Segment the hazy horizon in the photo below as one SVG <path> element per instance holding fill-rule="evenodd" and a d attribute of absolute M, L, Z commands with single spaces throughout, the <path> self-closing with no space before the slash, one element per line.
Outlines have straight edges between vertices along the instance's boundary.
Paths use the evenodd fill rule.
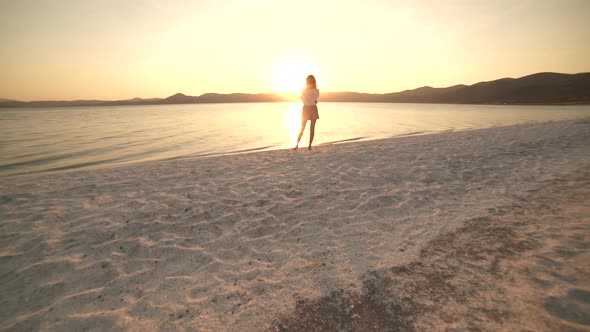
<path fill-rule="evenodd" d="M 182 94 L 188 96 L 196 96 L 196 97 L 209 94 L 222 94 L 226 95 L 237 94 L 269 94 L 282 95 L 286 98 L 285 102 L 298 101 L 298 93 L 286 92 L 276 92 L 272 91 L 264 92 L 254 92 L 246 93 L 238 91 L 222 93 L 211 91 L 198 94 L 193 94 L 189 92 L 179 91 L 171 95 L 161 96 L 135 96 L 126 98 L 109 100 L 103 99 L 104 100 L 94 99 L 100 101 L 118 101 L 138 99 L 146 100 L 159 99 L 164 99 L 178 94 Z M 458 85 L 462 85 L 464 83 L 457 83 L 452 85 L 443 87 L 435 87 L 428 85 L 397 91 L 393 91 L 381 93 L 369 92 L 347 91 L 323 91 L 323 93 L 351 93 L 372 94 L 376 94 L 399 93 L 404 91 L 418 89 L 423 87 L 440 88 L 445 88 Z M 33 102 L 46 101 L 50 102 L 55 101 L 77 101 L 75 100 L 19 100 L 0 97 L 0 101 L 16 101 Z M 535 74 L 525 75 L 525 77 L 542 73 L 533 73 Z M 499 78 L 490 81 L 493 81 L 503 79 L 507 77 Z M 585 72 L 583 73 L 571 73 L 574 74 L 586 74 Z M 558 74 L 570 74 L 568 73 L 555 73 Z M 484 81 L 476 82 L 477 84 Z M 94 100 L 92 99 L 85 99 L 88 100 Z M 77 99 L 80 100 L 85 100 L 83 99 Z"/>
<path fill-rule="evenodd" d="M 4 1 L 0 5 L 0 38 L 3 48 L 0 58 L 5 72 L 0 77 L 0 98 L 25 101 L 38 100 L 119 100 L 135 98 L 163 98 L 179 92 L 196 96 L 206 93 L 261 93 L 294 92 L 301 87 L 307 73 L 316 75 L 320 89 L 334 92 L 389 93 L 426 86 L 440 87 L 489 81 L 505 77 L 520 77 L 540 72 L 578 73 L 589 72 L 590 36 L 590 1 L 572 0 L 563 2 L 547 1 L 449 1 L 443 4 L 433 4 L 426 1 L 373 1 L 343 4 L 333 1 L 318 3 L 304 1 L 276 3 L 268 0 L 244 3 L 235 1 L 174 1 L 163 3 L 143 1 L 103 1 L 96 3 L 69 1 L 25 1 Z"/>

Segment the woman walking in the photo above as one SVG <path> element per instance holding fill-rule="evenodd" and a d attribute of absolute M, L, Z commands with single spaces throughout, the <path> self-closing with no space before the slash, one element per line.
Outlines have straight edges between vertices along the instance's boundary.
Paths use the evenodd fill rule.
<path fill-rule="evenodd" d="M 298 137 L 296 147 L 295 145 L 294 150 L 297 150 L 307 122 L 308 120 L 311 121 L 310 126 L 310 136 L 308 150 L 311 150 L 311 148 L 314 136 L 315 126 L 316 120 L 320 119 L 317 106 L 317 101 L 319 97 L 319 91 L 317 88 L 315 77 L 313 75 L 309 75 L 306 79 L 306 88 L 302 91 L 301 98 L 303 102 L 301 129 Z"/>

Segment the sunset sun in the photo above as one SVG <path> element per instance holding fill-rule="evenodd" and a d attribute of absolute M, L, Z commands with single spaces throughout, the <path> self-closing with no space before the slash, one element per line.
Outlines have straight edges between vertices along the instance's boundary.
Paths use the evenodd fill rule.
<path fill-rule="evenodd" d="M 310 74 L 316 75 L 314 67 L 310 63 L 296 62 L 290 62 L 279 65 L 275 70 L 273 76 L 273 90 L 276 92 L 299 93 L 301 92 L 305 85 L 305 78 Z"/>

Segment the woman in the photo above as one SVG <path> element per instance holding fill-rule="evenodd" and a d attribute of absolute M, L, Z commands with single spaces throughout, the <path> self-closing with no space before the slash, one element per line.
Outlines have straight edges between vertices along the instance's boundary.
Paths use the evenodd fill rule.
<path fill-rule="evenodd" d="M 313 75 L 309 75 L 306 79 L 306 88 L 302 91 L 301 98 L 303 102 L 302 118 L 301 129 L 298 137 L 296 146 L 292 149 L 297 150 L 307 122 L 308 120 L 311 121 L 309 145 L 307 150 L 311 150 L 311 148 L 314 136 L 315 126 L 316 120 L 319 119 L 319 115 L 317 105 L 317 101 L 319 97 L 319 90 L 317 89 L 315 77 Z"/>

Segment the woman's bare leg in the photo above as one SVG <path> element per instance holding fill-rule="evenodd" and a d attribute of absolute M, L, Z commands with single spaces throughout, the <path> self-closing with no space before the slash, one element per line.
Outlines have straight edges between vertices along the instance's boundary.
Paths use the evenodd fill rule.
<path fill-rule="evenodd" d="M 297 150 L 298 148 L 299 143 L 303 134 L 306 124 L 307 120 L 302 120 L 300 132 L 298 136 L 297 142 L 295 148 L 294 146 L 294 150 Z"/>
<path fill-rule="evenodd" d="M 308 150 L 311 150 L 312 142 L 313 142 L 315 129 L 316 119 L 312 119 L 311 121 L 310 128 L 310 138 L 309 143 Z"/>

